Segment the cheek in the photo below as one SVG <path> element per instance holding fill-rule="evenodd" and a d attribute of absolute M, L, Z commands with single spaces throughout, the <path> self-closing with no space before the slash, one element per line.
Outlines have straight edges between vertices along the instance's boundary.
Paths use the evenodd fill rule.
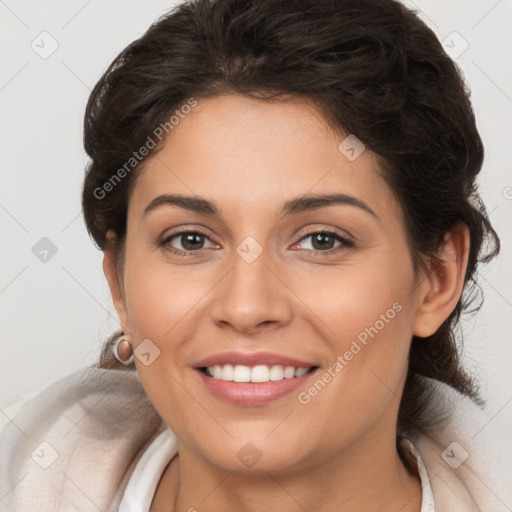
<path fill-rule="evenodd" d="M 192 270 L 184 266 L 165 264 L 158 258 L 143 255 L 139 256 L 134 252 L 131 259 L 127 258 L 125 279 L 126 301 L 128 320 L 135 339 L 150 338 L 157 340 L 165 338 L 172 342 L 172 330 L 180 332 L 183 321 L 187 322 L 187 317 L 206 294 L 211 286 L 208 276 L 204 271 Z"/>
<path fill-rule="evenodd" d="M 358 340 L 362 346 L 369 347 L 371 340 L 383 340 L 379 343 L 373 343 L 375 350 L 383 350 L 401 345 L 408 340 L 412 325 L 414 277 L 413 270 L 405 258 L 397 262 L 390 257 L 380 253 L 375 257 L 362 258 L 333 268 L 318 268 L 304 273 L 293 281 L 291 273 L 287 281 L 299 297 L 305 297 L 304 303 L 316 314 L 316 322 L 325 325 L 324 331 L 334 354 L 339 354 L 349 350 L 352 340 Z"/>
<path fill-rule="evenodd" d="M 401 264 L 382 258 L 379 266 L 367 266 L 346 276 L 346 287 L 347 293 L 339 302 L 340 314 L 331 313 L 331 318 L 337 319 L 333 329 L 338 333 L 335 350 L 338 355 L 343 354 L 348 362 L 347 366 L 349 378 L 365 380 L 364 387 L 371 391 L 372 387 L 367 388 L 367 382 L 380 386 L 379 377 L 383 379 L 389 389 L 398 390 L 407 362 L 407 357 L 412 332 L 413 310 L 411 291 L 414 285 L 412 268 L 403 259 Z"/>
<path fill-rule="evenodd" d="M 298 295 L 308 297 L 316 315 L 328 328 L 324 329 L 331 359 L 327 369 L 320 376 L 321 381 L 311 389 L 306 389 L 301 403 L 307 403 L 312 415 L 321 415 L 328 411 L 330 416 L 336 416 L 342 424 L 347 414 L 364 422 L 376 417 L 390 400 L 398 400 L 405 375 L 412 330 L 414 311 L 413 291 L 414 287 L 414 272 L 406 257 L 399 261 L 382 254 L 373 261 L 367 260 L 343 269 L 338 269 L 328 278 L 322 280 L 323 286 L 317 279 L 315 287 L 311 286 L 313 281 L 305 281 Z"/>

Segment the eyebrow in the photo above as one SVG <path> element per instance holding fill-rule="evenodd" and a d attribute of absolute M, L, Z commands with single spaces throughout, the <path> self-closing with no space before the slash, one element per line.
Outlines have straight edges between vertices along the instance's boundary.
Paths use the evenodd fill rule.
<path fill-rule="evenodd" d="M 346 205 L 360 208 L 378 219 L 377 215 L 366 203 L 359 199 L 345 194 L 338 193 L 334 194 L 314 195 L 305 195 L 286 201 L 280 209 L 279 216 L 295 215 L 300 213 L 334 205 Z M 218 216 L 222 216 L 221 209 L 216 202 L 208 200 L 199 196 L 188 196 L 176 194 L 163 194 L 156 197 L 150 201 L 143 212 L 143 216 L 156 209 L 164 205 L 174 205 L 194 212 Z"/>

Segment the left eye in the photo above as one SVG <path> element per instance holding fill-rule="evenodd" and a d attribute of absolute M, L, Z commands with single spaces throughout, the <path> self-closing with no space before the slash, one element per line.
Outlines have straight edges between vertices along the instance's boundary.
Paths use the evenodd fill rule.
<path fill-rule="evenodd" d="M 300 242 L 309 238 L 311 238 L 311 250 L 319 252 L 326 252 L 333 249 L 333 244 L 337 241 L 341 243 L 341 246 L 351 246 L 352 244 L 347 240 L 341 236 L 334 232 L 322 231 L 319 231 L 310 233 L 301 238 Z"/>

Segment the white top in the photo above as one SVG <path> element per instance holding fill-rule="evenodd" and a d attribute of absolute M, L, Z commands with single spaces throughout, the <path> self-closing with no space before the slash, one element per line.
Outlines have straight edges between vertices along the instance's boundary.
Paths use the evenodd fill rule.
<path fill-rule="evenodd" d="M 150 507 L 158 484 L 165 468 L 178 451 L 177 438 L 167 426 L 153 441 L 148 447 L 139 460 L 131 476 L 118 509 L 118 512 L 149 512 Z M 421 512 L 435 512 L 433 494 L 428 475 L 422 459 L 415 445 L 408 439 L 403 439 L 402 443 L 415 455 L 422 488 L 422 497 Z"/>

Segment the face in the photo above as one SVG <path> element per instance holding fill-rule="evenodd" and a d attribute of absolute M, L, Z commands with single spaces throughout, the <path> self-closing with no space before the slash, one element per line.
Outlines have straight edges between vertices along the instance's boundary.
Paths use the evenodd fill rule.
<path fill-rule="evenodd" d="M 120 288 L 111 283 L 116 306 L 125 332 L 131 336 L 140 380 L 151 402 L 180 440 L 180 453 L 187 451 L 197 460 L 230 471 L 285 471 L 310 467 L 362 444 L 378 443 L 384 432 L 394 431 L 400 395 L 405 379 L 411 337 L 421 321 L 418 304 L 420 291 L 407 244 L 402 211 L 381 174 L 376 157 L 367 148 L 357 157 L 338 146 L 349 135 L 331 130 L 315 107 L 299 101 L 272 103 L 232 94 L 201 100 L 172 130 L 163 148 L 143 169 L 129 198 L 125 256 Z M 196 366 L 207 357 L 235 352 L 233 361 L 224 355 L 218 363 L 243 361 L 250 368 L 261 366 L 252 378 L 266 380 L 273 370 L 276 380 L 265 383 L 229 382 L 203 374 Z M 294 365 L 314 368 L 302 377 L 285 378 L 274 369 L 281 357 L 297 360 Z M 177 204 L 164 195 L 197 196 L 212 204 L 193 210 Z M 304 198 L 336 194 L 341 198 L 339 202 L 306 202 Z M 279 359 L 241 359 L 266 352 Z M 258 461 L 252 468 L 247 455 Z M 238 379 L 247 379 L 242 367 Z"/>

